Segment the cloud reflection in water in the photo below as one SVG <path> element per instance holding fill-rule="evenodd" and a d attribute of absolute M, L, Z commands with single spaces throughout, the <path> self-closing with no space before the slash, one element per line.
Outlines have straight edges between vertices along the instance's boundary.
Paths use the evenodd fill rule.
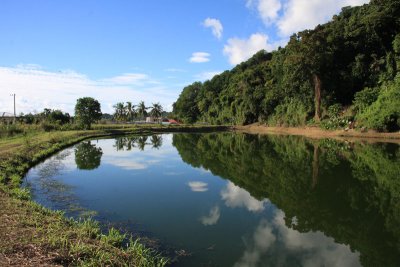
<path fill-rule="evenodd" d="M 215 225 L 218 221 L 220 217 L 220 210 L 219 206 L 214 206 L 210 211 L 208 216 L 204 216 L 200 218 L 201 223 L 205 226 L 208 226 Z"/>
<path fill-rule="evenodd" d="M 208 184 L 204 182 L 196 181 L 192 181 L 188 183 L 188 185 L 193 192 L 204 192 L 208 191 Z"/>
<path fill-rule="evenodd" d="M 267 200 L 259 201 L 253 197 L 245 190 L 237 186 L 229 181 L 226 186 L 221 192 L 222 201 L 223 199 L 227 207 L 234 208 L 239 207 L 243 207 L 247 208 L 250 212 L 259 212 L 264 210 L 265 206 L 264 205 L 269 202 Z"/>
<path fill-rule="evenodd" d="M 245 242 L 246 249 L 241 258 L 236 262 L 235 267 L 242 267 L 261 266 L 262 260 L 268 257 L 271 266 L 278 265 L 285 265 L 289 263 L 288 260 L 293 263 L 293 259 L 288 259 L 294 257 L 298 265 L 307 267 L 318 266 L 333 266 L 337 267 L 356 266 L 361 266 L 359 260 L 359 252 L 352 253 L 348 245 L 336 244 L 333 238 L 327 237 L 321 232 L 315 232 L 301 233 L 286 226 L 284 219 L 284 213 L 281 211 L 277 211 L 274 218 L 270 222 L 265 219 L 261 220 L 254 233 L 251 240 Z M 272 251 L 274 246 L 284 246 L 286 253 L 281 255 L 279 252 Z"/>

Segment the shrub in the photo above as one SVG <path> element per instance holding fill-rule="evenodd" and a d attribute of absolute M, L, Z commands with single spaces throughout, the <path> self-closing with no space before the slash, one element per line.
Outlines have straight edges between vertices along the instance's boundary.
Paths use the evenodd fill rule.
<path fill-rule="evenodd" d="M 274 113 L 268 121 L 268 124 L 282 126 L 280 125 L 295 126 L 304 125 L 306 124 L 309 111 L 306 106 L 302 102 L 302 101 L 295 98 L 292 98 L 277 106 Z"/>
<path fill-rule="evenodd" d="M 354 109 L 357 113 L 362 112 L 374 102 L 377 100 L 379 93 L 379 88 L 365 88 L 365 89 L 356 93 L 354 98 L 353 105 Z"/>
<path fill-rule="evenodd" d="M 382 86 L 382 88 L 377 99 L 371 106 L 367 107 L 364 111 L 357 115 L 357 118 L 360 125 L 363 126 L 380 131 L 396 131 L 400 130 L 400 76 L 398 76 L 395 81 Z"/>

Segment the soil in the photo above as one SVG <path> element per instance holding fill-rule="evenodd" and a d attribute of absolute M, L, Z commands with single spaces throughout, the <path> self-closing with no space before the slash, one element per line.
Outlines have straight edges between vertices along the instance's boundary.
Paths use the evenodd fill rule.
<path fill-rule="evenodd" d="M 289 135 L 294 135 L 303 136 L 314 139 L 320 139 L 331 138 L 341 140 L 355 141 L 357 140 L 374 143 L 377 142 L 385 142 L 396 143 L 400 144 L 400 132 L 388 133 L 381 133 L 374 131 L 362 132 L 357 130 L 351 129 L 347 131 L 343 130 L 324 130 L 320 128 L 315 126 L 305 127 L 270 127 L 265 125 L 255 124 L 243 126 L 234 126 L 233 129 L 234 131 L 247 133 L 254 134 L 266 134 Z"/>

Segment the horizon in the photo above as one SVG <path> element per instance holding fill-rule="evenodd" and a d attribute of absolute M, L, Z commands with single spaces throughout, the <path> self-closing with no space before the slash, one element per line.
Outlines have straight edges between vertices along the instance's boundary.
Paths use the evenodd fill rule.
<path fill-rule="evenodd" d="M 59 109 L 74 116 L 74 108 L 77 98 L 92 97 L 100 102 L 103 113 L 113 113 L 112 106 L 118 102 L 131 102 L 135 104 L 142 100 L 148 105 L 159 102 L 169 112 L 184 87 L 196 81 L 204 81 L 246 60 L 263 48 L 270 52 L 281 46 L 285 46 L 290 36 L 299 31 L 312 28 L 328 21 L 344 7 L 366 4 L 369 0 L 312 1 L 300 0 L 227 0 L 183 3 L 176 0 L 168 1 L 147 1 L 143 3 L 124 1 L 113 2 L 101 1 L 50 1 L 4 0 L 0 12 L 0 28 L 2 33 L 0 45 L 0 112 L 13 112 L 13 99 L 10 94 L 16 94 L 16 113 L 40 113 L 44 108 Z"/>

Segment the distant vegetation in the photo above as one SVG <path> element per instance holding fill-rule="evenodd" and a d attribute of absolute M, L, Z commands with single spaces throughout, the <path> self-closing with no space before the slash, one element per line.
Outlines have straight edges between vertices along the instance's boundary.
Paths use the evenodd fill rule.
<path fill-rule="evenodd" d="M 310 124 L 317 124 L 326 129 L 353 127 L 362 127 L 386 131 L 395 131 L 400 130 L 400 6 L 400 0 L 371 0 L 370 4 L 359 7 L 345 7 L 339 15 L 334 16 L 331 22 L 318 26 L 313 30 L 307 30 L 293 35 L 287 46 L 271 53 L 260 51 L 248 60 L 204 83 L 196 82 L 184 88 L 174 106 L 174 114 L 186 123 L 207 122 L 213 124 L 249 124 L 257 122 L 281 126 L 294 126 Z"/>
<path fill-rule="evenodd" d="M 144 101 L 140 101 L 137 105 L 133 105 L 132 102 L 128 102 L 127 101 L 125 105 L 124 102 L 120 102 L 114 105 L 114 114 L 113 118 L 117 121 L 123 121 L 127 122 L 135 120 L 145 120 L 146 116 L 150 116 L 154 118 L 160 119 L 164 115 L 167 113 L 163 111 L 163 108 L 160 103 L 153 103 L 151 107 L 146 107 Z"/>
<path fill-rule="evenodd" d="M 132 122 L 145 121 L 147 116 L 151 116 L 154 120 L 161 121 L 162 118 L 168 117 L 170 113 L 164 111 L 162 106 L 158 103 L 153 103 L 151 107 L 147 107 L 143 101 L 139 101 L 138 105 L 133 105 L 132 102 L 120 102 L 114 105 L 114 114 L 101 113 L 101 104 L 95 99 L 90 97 L 78 98 L 75 107 L 75 117 L 58 109 L 53 109 L 45 108 L 42 112 L 35 114 L 20 114 L 15 120 L 11 117 L 3 118 L 0 122 L 0 137 L 8 137 L 29 132 L 36 131 L 72 130 L 92 129 L 92 123 L 106 124 L 110 123 L 123 122 L 127 123 Z M 104 128 L 100 125 L 96 125 L 95 129 Z"/>

